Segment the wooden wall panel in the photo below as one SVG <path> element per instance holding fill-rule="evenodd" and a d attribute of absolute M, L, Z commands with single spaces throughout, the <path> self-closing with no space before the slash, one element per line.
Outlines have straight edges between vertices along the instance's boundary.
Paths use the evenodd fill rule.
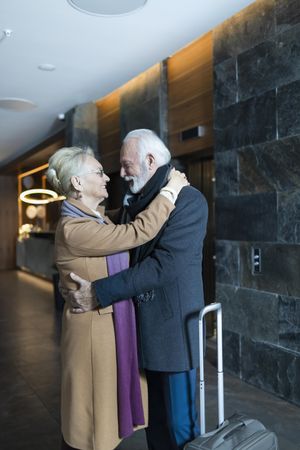
<path fill-rule="evenodd" d="M 185 100 L 187 101 L 181 103 L 178 107 L 169 110 L 169 130 L 178 131 L 187 129 L 198 125 L 202 125 L 206 122 L 212 121 L 212 112 L 211 93 L 207 92 L 201 95 L 196 95 L 191 99 Z"/>
<path fill-rule="evenodd" d="M 115 90 L 115 91 L 103 98 L 98 100 L 96 103 L 98 110 L 98 130 L 99 152 L 102 164 L 107 173 L 111 173 L 119 171 L 119 155 L 121 142 L 120 131 L 120 89 Z"/>
<path fill-rule="evenodd" d="M 11 176 L 0 176 L 1 207 L 0 214 L 0 270 L 12 269 L 16 267 L 15 257 L 16 241 L 18 229 L 18 215 L 17 200 L 18 196 L 17 191 L 17 177 L 13 175 Z"/>
<path fill-rule="evenodd" d="M 178 52 L 168 59 L 167 63 L 168 73 L 168 117 L 169 145 L 173 156 L 179 156 L 195 152 L 201 150 L 211 149 L 212 153 L 213 141 L 213 66 L 212 43 L 212 32 L 210 32 L 200 38 Z M 205 135 L 201 137 L 190 139 L 186 141 L 181 141 L 180 136 L 180 132 L 196 126 L 205 126 Z"/>
<path fill-rule="evenodd" d="M 197 88 L 197 94 L 201 95 L 207 92 L 211 92 L 212 76 L 212 69 L 211 62 L 201 67 L 201 76 L 199 73 L 199 66 L 193 68 L 187 73 L 183 77 L 179 77 L 168 82 L 169 106 L 170 109 L 175 108 L 179 105 L 186 100 L 193 98 L 195 94 L 195 85 Z M 199 75 L 201 77 L 201 81 L 199 78 Z"/>
<path fill-rule="evenodd" d="M 196 67 L 200 67 L 206 64 L 207 62 L 212 61 L 212 32 L 210 31 L 189 44 L 185 47 L 177 52 L 169 58 L 168 65 L 168 72 L 171 78 L 183 77 L 185 74 L 190 72 L 191 68 Z"/>

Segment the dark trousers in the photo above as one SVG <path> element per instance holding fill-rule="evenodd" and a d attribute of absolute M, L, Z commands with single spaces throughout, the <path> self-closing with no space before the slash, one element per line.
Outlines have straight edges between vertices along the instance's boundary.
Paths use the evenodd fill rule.
<path fill-rule="evenodd" d="M 61 450 L 77 450 L 79 449 L 74 449 L 76 448 L 70 446 L 65 442 L 63 438 L 62 437 L 61 444 Z"/>
<path fill-rule="evenodd" d="M 184 445 L 195 438 L 200 432 L 198 424 L 198 420 L 196 406 L 196 369 L 185 372 L 158 372 L 146 370 L 145 372 L 147 377 L 149 398 L 149 425 L 146 431 L 147 442 L 149 450 L 174 450 L 183 449 Z"/>

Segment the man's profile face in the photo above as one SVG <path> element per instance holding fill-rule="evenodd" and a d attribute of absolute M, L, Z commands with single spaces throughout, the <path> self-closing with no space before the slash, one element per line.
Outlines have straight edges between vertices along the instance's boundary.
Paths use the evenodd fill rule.
<path fill-rule="evenodd" d="M 122 146 L 120 154 L 120 163 L 121 165 L 120 176 L 129 182 L 129 188 L 132 193 L 136 193 L 140 192 L 147 182 L 150 179 L 151 175 L 148 170 L 147 161 L 141 161 L 140 158 L 137 145 L 137 139 L 135 138 L 130 139 Z"/>

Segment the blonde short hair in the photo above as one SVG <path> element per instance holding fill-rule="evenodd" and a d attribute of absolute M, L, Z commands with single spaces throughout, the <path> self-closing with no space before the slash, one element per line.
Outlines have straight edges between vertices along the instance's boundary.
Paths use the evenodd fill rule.
<path fill-rule="evenodd" d="M 81 167 L 87 155 L 94 156 L 94 151 L 89 147 L 83 148 L 72 146 L 74 147 L 65 147 L 58 150 L 50 157 L 48 169 L 46 173 L 47 180 L 53 187 L 56 191 L 63 195 L 71 196 L 74 190 L 71 181 L 71 177 L 80 173 Z"/>

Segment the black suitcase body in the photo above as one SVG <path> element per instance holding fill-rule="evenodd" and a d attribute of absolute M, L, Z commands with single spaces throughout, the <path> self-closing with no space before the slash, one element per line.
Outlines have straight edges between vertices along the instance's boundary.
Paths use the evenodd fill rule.
<path fill-rule="evenodd" d="M 207 306 L 200 312 L 199 323 L 199 339 L 200 361 L 200 425 L 201 435 L 191 442 L 185 445 L 184 450 L 278 450 L 278 442 L 275 433 L 266 429 L 264 425 L 259 421 L 248 417 L 242 414 L 235 414 L 226 420 L 224 420 L 224 383 L 223 360 L 222 325 L 222 311 L 220 303 L 214 303 Z M 216 430 L 208 433 L 205 432 L 205 391 L 204 368 L 204 318 L 206 314 L 215 310 L 217 314 L 217 341 L 218 363 L 218 426 Z"/>

